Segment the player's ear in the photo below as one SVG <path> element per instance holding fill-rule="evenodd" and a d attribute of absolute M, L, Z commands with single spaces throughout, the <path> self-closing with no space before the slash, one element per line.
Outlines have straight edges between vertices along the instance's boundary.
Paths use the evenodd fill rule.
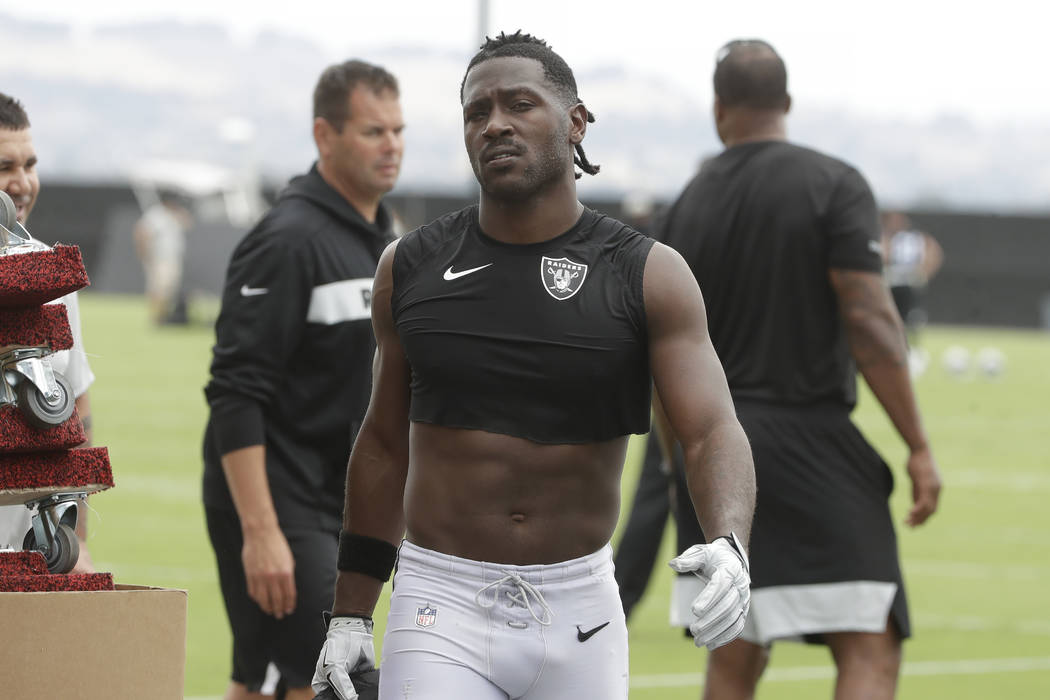
<path fill-rule="evenodd" d="M 583 103 L 579 102 L 569 109 L 570 128 L 569 135 L 570 144 L 577 145 L 581 143 L 584 139 L 588 122 L 593 120 L 589 112 Z"/>

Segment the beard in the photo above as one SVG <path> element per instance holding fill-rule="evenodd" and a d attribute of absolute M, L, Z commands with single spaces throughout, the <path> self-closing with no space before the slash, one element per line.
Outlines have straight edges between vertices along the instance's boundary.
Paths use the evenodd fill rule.
<path fill-rule="evenodd" d="M 573 167 L 571 157 L 567 159 L 565 150 L 568 139 L 568 130 L 567 127 L 554 130 L 549 140 L 540 145 L 538 149 L 527 148 L 518 156 L 525 159 L 532 155 L 531 160 L 520 173 L 486 172 L 477 158 L 473 159 L 472 166 L 477 180 L 483 192 L 493 198 L 508 201 L 523 201 L 542 191 L 553 184 L 561 181 Z"/>

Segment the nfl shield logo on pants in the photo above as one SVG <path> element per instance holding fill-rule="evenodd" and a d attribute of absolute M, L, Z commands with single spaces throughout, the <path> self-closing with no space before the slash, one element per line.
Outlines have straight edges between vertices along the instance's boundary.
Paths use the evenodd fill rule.
<path fill-rule="evenodd" d="M 415 621 L 416 625 L 422 628 L 433 626 L 436 620 L 437 609 L 431 606 L 427 605 L 417 609 L 417 613 Z"/>

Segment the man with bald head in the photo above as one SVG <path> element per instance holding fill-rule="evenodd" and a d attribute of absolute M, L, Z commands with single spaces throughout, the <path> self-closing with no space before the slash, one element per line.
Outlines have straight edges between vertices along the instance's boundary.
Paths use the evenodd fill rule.
<path fill-rule="evenodd" d="M 768 42 L 737 39 L 720 50 L 714 74 L 716 128 L 727 149 L 707 162 L 674 204 L 658 237 L 685 257 L 706 297 L 710 335 L 725 370 L 738 417 L 750 437 L 759 491 L 751 542 L 753 603 L 742 637 L 710 653 L 705 698 L 752 698 L 774 640 L 792 639 L 828 645 L 838 668 L 836 698 L 888 698 L 894 696 L 901 657 L 901 640 L 911 633 L 888 498 L 894 485 L 890 470 L 849 419 L 856 400 L 855 374 L 858 368 L 910 450 L 907 466 L 914 502 L 906 521 L 912 527 L 922 523 L 936 510 L 941 482 L 910 384 L 903 326 L 882 277 L 877 210 L 871 190 L 859 171 L 836 158 L 787 142 L 785 119 L 791 105 L 784 62 Z M 691 600 L 692 577 L 678 577 L 675 600 Z M 684 609 L 676 623 L 688 621 Z"/>

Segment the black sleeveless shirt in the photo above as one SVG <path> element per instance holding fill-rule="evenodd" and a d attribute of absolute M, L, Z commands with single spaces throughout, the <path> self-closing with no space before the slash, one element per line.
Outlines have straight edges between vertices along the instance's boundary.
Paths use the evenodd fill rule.
<path fill-rule="evenodd" d="M 477 205 L 447 215 L 402 237 L 393 260 L 392 316 L 411 369 L 411 420 L 451 427 L 482 430 L 552 444 L 597 442 L 649 430 L 651 383 L 642 285 L 645 262 L 654 241 L 617 221 L 587 209 L 571 229 L 553 239 L 535 244 L 507 244 L 491 238 L 479 229 Z"/>

